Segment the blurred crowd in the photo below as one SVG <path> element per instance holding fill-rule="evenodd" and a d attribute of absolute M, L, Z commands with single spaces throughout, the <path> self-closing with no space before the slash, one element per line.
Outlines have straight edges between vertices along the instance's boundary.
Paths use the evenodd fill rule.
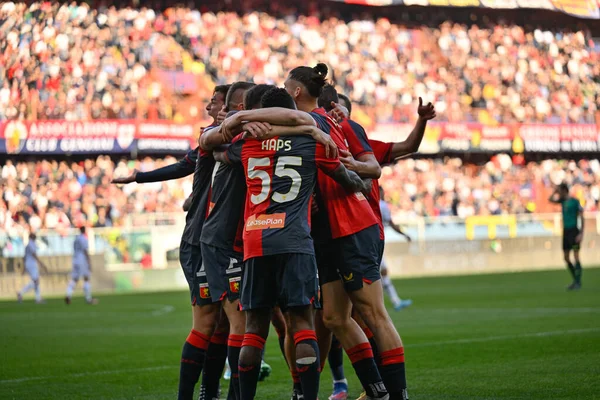
<path fill-rule="evenodd" d="M 107 7 L 91 8 L 87 5 L 35 2 L 31 4 L 5 2 L 0 7 L 0 119 L 175 118 L 177 104 L 171 104 L 163 94 L 166 89 L 151 73 L 152 69 L 186 70 L 184 61 L 191 57 L 203 66 L 198 72 L 211 72 L 216 84 L 244 80 L 281 84 L 288 70 L 296 66 L 327 62 L 333 71 L 332 80 L 355 102 L 365 106 L 366 113 L 377 122 L 406 121 L 414 118 L 414 105 L 419 96 L 435 103 L 438 119 L 456 122 L 475 121 L 490 124 L 501 122 L 591 123 L 600 105 L 600 58 L 585 27 L 578 31 L 527 29 L 520 26 L 483 20 L 471 25 L 423 19 L 420 24 L 399 24 L 392 20 L 363 15 L 348 23 L 331 5 L 324 11 L 308 1 L 303 7 L 272 2 L 270 13 L 254 11 L 218 12 L 171 8 L 163 12 L 145 8 L 136 9 Z M 211 94 L 202 93 L 204 100 Z"/>
<path fill-rule="evenodd" d="M 130 221 L 129 216 L 157 213 L 181 212 L 182 203 L 191 192 L 192 176 L 176 181 L 141 184 L 134 183 L 124 186 L 117 186 L 110 183 L 113 176 L 126 176 L 135 168 L 141 171 L 149 171 L 175 162 L 176 158 L 154 159 L 147 158 L 140 161 L 120 161 L 115 164 L 109 157 L 100 156 L 96 159 L 89 159 L 79 162 L 47 161 L 14 163 L 9 160 L 1 167 L 0 186 L 0 229 L 12 236 L 22 235 L 30 226 L 33 231 L 40 229 L 53 229 L 59 231 L 85 224 L 96 227 L 122 226 Z"/>
<path fill-rule="evenodd" d="M 546 160 L 539 163 L 532 162 L 525 165 L 515 164 L 508 155 L 499 155 L 483 165 L 466 164 L 459 158 L 403 160 L 392 166 L 383 168 L 381 181 L 395 218 L 405 221 L 415 217 L 449 217 L 456 216 L 463 218 L 475 215 L 496 215 L 558 212 L 561 208 L 550 204 L 548 200 L 557 185 L 564 182 L 571 186 L 571 195 L 578 198 L 586 211 L 598 211 L 600 200 L 600 162 L 596 160 L 568 161 Z"/>
<path fill-rule="evenodd" d="M 120 186 L 109 184 L 112 176 L 126 176 L 135 168 L 141 171 L 147 171 L 175 162 L 173 158 L 113 162 L 109 157 L 100 157 L 76 163 L 50 161 L 7 163 L 0 168 L 0 229 L 12 236 L 22 235 L 30 226 L 34 231 L 43 228 L 59 230 L 79 226 L 84 223 L 97 227 L 122 226 L 131 222 L 131 216 L 161 213 L 180 212 L 184 200 L 191 192 L 191 177 L 169 182 Z M 515 166 L 509 156 L 500 155 L 484 165 L 463 164 L 460 159 L 414 160 L 402 160 L 393 166 L 384 168 L 381 182 L 395 219 L 405 221 L 415 217 L 488 215 L 532 213 L 550 211 L 544 207 L 555 185 L 565 181 L 572 185 L 572 195 L 579 198 L 586 211 L 597 211 L 600 200 L 600 162 L 596 160 L 574 162 L 546 161 Z"/>

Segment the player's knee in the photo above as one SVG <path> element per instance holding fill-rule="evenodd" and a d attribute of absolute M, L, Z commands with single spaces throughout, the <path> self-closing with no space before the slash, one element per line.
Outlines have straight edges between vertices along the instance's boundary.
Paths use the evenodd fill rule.
<path fill-rule="evenodd" d="M 380 326 L 388 320 L 389 316 L 383 304 L 375 303 L 363 304 L 358 309 L 360 317 L 365 321 L 367 326 Z"/>
<path fill-rule="evenodd" d="M 331 312 L 323 313 L 323 323 L 327 329 L 333 332 L 339 331 L 348 325 L 349 321 L 348 317 L 339 313 Z"/>
<path fill-rule="evenodd" d="M 314 358 L 316 360 L 317 355 L 314 347 L 307 343 L 298 343 L 296 346 L 296 361 L 301 360 L 305 360 Z"/>
<path fill-rule="evenodd" d="M 220 311 L 218 305 L 197 306 L 194 307 L 193 320 L 193 329 L 203 332 L 208 331 L 212 332 L 215 328 L 219 320 L 220 315 Z"/>
<path fill-rule="evenodd" d="M 564 255 L 564 260 L 567 264 L 568 263 L 570 262 L 570 258 L 569 253 L 565 252 Z"/>

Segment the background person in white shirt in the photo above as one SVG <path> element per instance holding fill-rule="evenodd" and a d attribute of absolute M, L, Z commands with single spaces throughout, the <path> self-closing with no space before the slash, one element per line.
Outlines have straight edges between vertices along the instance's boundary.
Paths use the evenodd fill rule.
<path fill-rule="evenodd" d="M 33 289 L 35 290 L 35 301 L 39 304 L 44 302 L 41 297 L 40 284 L 40 275 L 39 270 L 40 266 L 47 274 L 48 270 L 45 264 L 41 262 L 37 255 L 36 235 L 34 233 L 30 233 L 29 237 L 29 241 L 25 249 L 23 274 L 27 273 L 30 276 L 31 280 L 21 291 L 17 293 L 18 302 L 22 302 L 24 294 Z"/>
<path fill-rule="evenodd" d="M 90 278 L 91 274 L 91 263 L 89 253 L 89 243 L 86 232 L 86 226 L 80 226 L 80 234 L 75 238 L 72 262 L 73 263 L 71 279 L 68 285 L 65 300 L 66 304 L 70 304 L 72 295 L 75 288 L 80 277 L 84 279 L 83 288 L 86 302 L 89 304 L 96 304 L 97 300 L 92 298 Z"/>

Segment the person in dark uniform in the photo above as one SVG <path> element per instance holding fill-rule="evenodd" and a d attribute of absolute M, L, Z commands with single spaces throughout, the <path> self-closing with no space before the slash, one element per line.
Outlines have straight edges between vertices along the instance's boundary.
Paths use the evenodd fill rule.
<path fill-rule="evenodd" d="M 564 259 L 573 278 L 573 283 L 567 287 L 568 290 L 577 290 L 581 288 L 582 268 L 580 260 L 580 248 L 583 238 L 584 226 L 583 209 L 578 199 L 570 196 L 570 191 L 567 184 L 563 183 L 556 188 L 550 199 L 551 202 L 561 205 L 563 222 L 563 245 Z M 570 255 L 573 250 L 575 264 L 572 264 Z"/>

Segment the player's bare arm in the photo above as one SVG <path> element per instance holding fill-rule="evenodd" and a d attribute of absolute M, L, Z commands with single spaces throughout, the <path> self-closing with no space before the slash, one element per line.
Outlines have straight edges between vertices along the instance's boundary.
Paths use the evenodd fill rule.
<path fill-rule="evenodd" d="M 349 118 L 349 110 L 344 106 L 340 104 L 336 103 L 332 101 L 331 103 L 332 109 L 328 113 L 331 117 L 339 123 L 340 122 L 344 119 Z"/>
<path fill-rule="evenodd" d="M 410 241 L 411 243 L 412 239 L 408 234 L 404 232 L 400 226 L 392 221 L 390 224 L 390 225 L 394 231 L 395 231 L 406 238 L 409 243 Z"/>
<path fill-rule="evenodd" d="M 348 169 L 357 173 L 361 177 L 365 178 L 378 179 L 381 175 L 381 167 L 372 153 L 360 155 L 356 160 L 349 151 L 341 150 L 340 153 L 340 160 Z"/>
<path fill-rule="evenodd" d="M 423 104 L 422 98 L 419 98 L 418 117 L 416 124 L 408 137 L 405 141 L 394 143 L 391 153 L 391 158 L 394 160 L 417 152 L 423 139 L 428 120 L 435 119 L 436 115 L 435 108 L 431 102 L 424 106 Z"/>
<path fill-rule="evenodd" d="M 225 122 L 219 126 L 205 130 L 198 139 L 198 144 L 202 150 L 207 151 L 211 151 L 215 148 L 227 142 L 225 136 L 222 131 Z"/>
<path fill-rule="evenodd" d="M 310 136 L 325 147 L 326 157 L 334 159 L 338 157 L 338 148 L 333 139 L 328 135 L 317 127 L 313 125 L 286 126 L 276 125 L 268 125 L 268 128 L 264 123 L 258 122 L 250 122 L 245 124 L 244 125 L 244 130 L 254 137 L 260 140 L 265 140 L 281 136 L 290 136 L 305 135 Z"/>
<path fill-rule="evenodd" d="M 265 122 L 274 125 L 285 125 L 289 126 L 308 125 L 316 125 L 316 123 L 310 114 L 302 111 L 276 107 L 271 107 L 263 109 L 241 111 L 235 114 L 235 120 L 231 122 L 241 123 L 242 122 Z"/>
<path fill-rule="evenodd" d="M 578 217 L 580 221 L 580 231 L 575 240 L 577 244 L 580 244 L 582 242 L 584 233 L 584 229 L 585 221 L 582 207 L 580 207 L 578 215 Z"/>
<path fill-rule="evenodd" d="M 342 164 L 339 167 L 332 171 L 328 171 L 324 170 L 328 175 L 347 190 L 354 193 L 359 192 L 366 193 L 368 194 L 371 190 L 372 181 L 369 179 L 364 180 L 360 178 L 360 176 L 354 172 L 349 170 Z"/>

